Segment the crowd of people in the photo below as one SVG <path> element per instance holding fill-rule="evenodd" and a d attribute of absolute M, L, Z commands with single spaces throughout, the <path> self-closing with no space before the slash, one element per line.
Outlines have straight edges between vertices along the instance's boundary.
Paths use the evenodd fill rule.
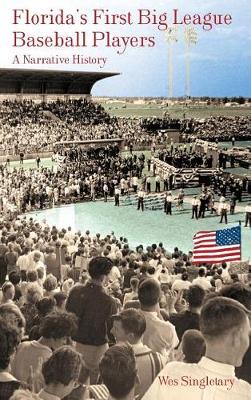
<path fill-rule="evenodd" d="M 56 142 L 117 138 L 123 139 L 126 148 L 165 145 L 168 137 L 167 129 L 175 129 L 180 130 L 183 142 L 193 142 L 196 138 L 211 141 L 227 141 L 231 138 L 238 140 L 246 140 L 251 138 L 250 125 L 250 117 L 211 117 L 203 120 L 191 119 L 173 119 L 168 116 L 145 118 L 121 118 L 110 116 L 100 104 L 94 102 L 89 99 L 83 99 L 63 101 L 59 100 L 46 103 L 36 103 L 30 100 L 15 101 L 5 100 L 0 105 L 0 150 L 3 155 L 12 155 L 47 152 L 52 152 Z"/>
<path fill-rule="evenodd" d="M 141 123 L 142 127 L 148 130 L 149 131 L 163 130 L 170 129 L 175 129 L 180 130 L 181 126 L 181 120 L 179 119 L 170 118 L 169 116 L 165 115 L 164 114 L 163 118 L 154 117 L 142 118 Z"/>
<path fill-rule="evenodd" d="M 184 138 L 187 138 L 190 142 L 197 138 L 208 141 L 217 142 L 225 141 L 229 141 L 233 138 L 236 140 L 251 140 L 251 116 L 234 116 L 230 117 L 220 116 L 212 116 L 207 118 L 199 120 L 193 119 L 183 119 L 181 126 L 181 130 L 184 135 Z"/>
<path fill-rule="evenodd" d="M 251 389 L 249 327 L 248 318 L 251 308 L 250 276 L 236 275 L 227 263 L 194 266 L 192 252 L 185 254 L 177 248 L 171 253 L 165 249 L 162 243 L 149 245 L 146 249 L 140 244 L 133 250 L 125 237 L 115 237 L 113 232 L 103 237 L 98 233 L 93 235 L 89 232 L 75 232 L 70 227 L 63 229 L 48 226 L 45 220 L 39 223 L 31 218 L 20 217 L 0 223 L 0 285 L 0 400 L 42 399 L 46 400 L 73 399 L 125 400 L 162 398 L 179 399 L 185 385 L 188 399 L 201 399 L 199 387 L 207 394 L 214 393 L 215 399 L 222 399 L 225 394 L 232 400 L 250 398 Z M 210 384 L 205 383 L 205 375 L 224 380 L 224 384 L 215 382 Z M 181 380 L 182 375 L 189 375 L 190 382 L 186 383 Z M 179 383 L 167 384 L 164 379 L 170 379 Z"/>
<path fill-rule="evenodd" d="M 213 156 L 206 156 L 208 155 L 195 150 L 191 144 L 189 149 L 187 149 L 187 145 L 183 145 L 181 149 L 180 147 L 174 149 L 172 145 L 169 150 L 160 150 L 158 155 L 160 160 L 165 162 L 174 167 L 179 169 L 182 168 L 212 168 L 213 160 Z"/>
<path fill-rule="evenodd" d="M 251 399 L 251 348 L 250 344 L 251 272 L 237 274 L 229 263 L 196 265 L 193 261 L 193 252 L 185 253 L 177 247 L 171 253 L 160 243 L 154 243 L 146 247 L 140 244 L 134 249 L 125 237 L 116 237 L 113 231 L 104 236 L 86 231 L 75 232 L 72 227 L 62 229 L 18 214 L 34 209 L 86 198 L 93 201 L 98 197 L 114 196 L 115 205 L 119 207 L 119 198 L 129 192 L 138 193 L 138 209 L 144 210 L 145 193 L 165 191 L 164 210 L 168 215 L 172 214 L 172 202 L 177 200 L 177 208 L 183 210 L 184 192 L 182 186 L 175 198 L 171 192 L 176 186 L 173 172 L 161 177 L 144 154 L 133 154 L 134 145 L 150 145 L 154 154 L 156 145 L 166 143 L 166 133 L 158 130 L 179 127 L 186 134 L 194 133 L 198 137 L 211 139 L 213 130 L 217 128 L 217 118 L 211 118 L 206 122 L 207 138 L 199 122 L 152 118 L 139 120 L 114 118 L 109 116 L 101 106 L 86 99 L 38 104 L 29 101 L 17 102 L 5 101 L 0 106 L 0 146 L 5 153 L 20 154 L 21 165 L 25 153 L 51 150 L 53 143 L 60 141 L 119 137 L 124 139 L 130 154 L 122 158 L 117 145 L 113 145 L 85 150 L 75 147 L 63 149 L 59 155 L 62 159 L 56 168 L 44 168 L 37 156 L 37 168 L 26 170 L 22 168 L 12 170 L 7 163 L 0 168 L 0 208 L 2 215 L 0 229 L 0 400 L 89 400 L 140 400 L 165 399 L 178 400 L 185 394 L 188 400 L 206 398 L 237 400 Z M 215 173 L 212 177 L 209 188 L 203 187 L 201 194 L 192 199 L 192 218 L 205 218 L 205 211 L 214 212 L 214 192 L 220 194 L 221 222 L 227 222 L 226 195 L 230 193 L 230 212 L 234 212 L 236 202 L 242 200 L 242 192 L 247 190 L 248 180 L 246 176 L 241 180 Z M 197 167 L 210 165 L 210 160 L 197 154 L 188 144 L 186 148 L 160 152 L 160 158 L 177 166 Z M 231 134 L 238 138 L 238 131 L 246 138 L 247 118 L 237 116 L 232 122 Z M 228 127 L 229 119 L 223 118 L 219 122 L 222 139 Z M 251 209 L 246 214 L 246 221 L 251 226 Z M 142 171 L 147 164 L 148 176 Z"/>
<path fill-rule="evenodd" d="M 85 151 L 74 147 L 68 150 L 63 150 L 62 155 L 62 161 L 50 168 L 41 166 L 37 161 L 37 168 L 24 169 L 21 167 L 12 169 L 7 165 L 0 165 L 0 180 L 1 184 L 0 193 L 0 210 L 4 215 L 15 212 L 19 213 L 35 209 L 42 209 L 48 206 L 63 204 L 83 200 L 94 200 L 97 198 L 105 198 L 114 196 L 116 186 L 121 186 L 122 193 L 132 189 L 134 179 L 141 179 L 145 161 L 145 154 L 121 156 L 117 145 L 109 145 L 105 147 L 91 148 Z"/>
<path fill-rule="evenodd" d="M 101 105 L 84 98 L 85 99 L 63 101 L 59 100 L 49 103 L 36 103 L 30 100 L 16 101 L 5 100 L 0 105 L 0 149 L 3 155 L 14 155 L 54 151 L 54 143 L 65 141 L 77 141 L 113 138 L 122 138 L 126 147 L 136 146 L 150 146 L 154 140 L 159 144 L 165 142 L 165 136 L 160 135 L 157 131 L 151 132 L 144 127 L 139 119 L 123 118 L 112 117 L 107 113 Z"/>
<path fill-rule="evenodd" d="M 146 159 L 144 153 L 138 154 L 128 154 L 122 158 L 117 144 L 103 147 L 91 148 L 85 150 L 75 147 L 61 151 L 62 162 L 50 168 L 40 166 L 39 161 L 36 168 L 27 169 L 19 168 L 10 169 L 8 165 L 0 166 L 0 210 L 3 215 L 16 215 L 28 211 L 86 200 L 107 199 L 114 197 L 115 205 L 119 206 L 120 196 L 138 194 L 138 208 L 143 210 L 148 195 L 155 193 L 166 193 L 164 211 L 170 215 L 174 201 L 177 209 L 182 209 L 183 204 L 185 181 L 181 179 L 177 180 L 177 173 L 170 170 L 162 176 L 156 170 L 156 166 L 150 158 Z M 237 202 L 242 202 L 242 194 L 250 190 L 248 176 L 243 176 L 242 180 L 231 175 L 225 176 L 221 173 L 215 172 L 202 187 L 202 195 L 192 200 L 192 206 L 198 206 L 198 213 L 194 212 L 194 216 L 204 216 L 207 209 L 212 213 L 216 212 L 215 204 L 216 196 L 229 199 L 228 211 L 233 215 Z M 177 163 L 180 156 L 188 160 L 198 159 L 195 152 L 188 153 L 184 150 L 177 149 L 177 151 L 169 152 L 159 151 L 159 157 L 170 163 Z M 181 188 L 183 193 L 176 193 L 172 195 L 170 191 Z"/>

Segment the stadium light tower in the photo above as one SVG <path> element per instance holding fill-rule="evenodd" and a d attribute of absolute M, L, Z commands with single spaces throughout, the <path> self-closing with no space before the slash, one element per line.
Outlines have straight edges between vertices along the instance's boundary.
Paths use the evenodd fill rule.
<path fill-rule="evenodd" d="M 190 56 L 190 50 L 192 45 L 196 45 L 198 41 L 198 35 L 195 29 L 193 28 L 186 28 L 184 33 L 185 37 L 185 60 L 186 68 L 185 87 L 185 93 L 186 97 L 189 97 L 190 95 L 191 78 L 190 75 L 190 61 L 191 63 Z"/>
<path fill-rule="evenodd" d="M 178 41 L 177 32 L 177 27 L 171 27 L 166 31 L 165 32 L 165 38 L 168 44 L 168 97 L 171 98 L 173 97 L 173 43 L 177 42 Z"/>

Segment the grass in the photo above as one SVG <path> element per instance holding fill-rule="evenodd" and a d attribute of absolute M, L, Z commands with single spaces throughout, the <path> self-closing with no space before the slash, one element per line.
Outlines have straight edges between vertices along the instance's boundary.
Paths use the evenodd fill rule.
<path fill-rule="evenodd" d="M 185 252 L 192 250 L 193 244 L 193 235 L 200 230 L 213 230 L 227 228 L 238 225 L 239 220 L 244 221 L 245 216 L 243 212 L 239 212 L 232 216 L 228 217 L 229 221 L 229 225 L 219 224 L 219 216 L 213 216 L 207 213 L 204 219 L 197 220 L 191 219 L 191 205 L 186 203 L 183 212 L 174 210 L 173 216 L 168 216 L 164 214 L 163 210 L 138 212 L 136 206 L 128 206 L 114 207 L 114 202 L 95 201 L 97 202 L 88 202 L 63 206 L 41 211 L 37 211 L 27 214 L 27 217 L 32 217 L 41 222 L 45 218 L 49 225 L 55 225 L 61 228 L 71 226 L 73 230 L 80 230 L 83 232 L 88 229 L 93 234 L 99 232 L 102 236 L 114 231 L 117 237 L 122 236 L 128 238 L 130 246 L 135 247 L 140 244 L 143 244 L 145 248 L 153 243 L 163 242 L 165 248 L 172 252 L 176 245 Z M 242 256 L 243 260 L 247 260 L 251 255 L 250 243 L 251 235 L 251 228 L 244 228 L 242 223 Z"/>
<path fill-rule="evenodd" d="M 236 107 L 214 106 L 196 106 L 190 105 L 186 106 L 182 105 L 164 106 L 156 104 L 146 105 L 126 103 L 101 103 L 109 114 L 120 117 L 162 117 L 166 111 L 172 118 L 179 118 L 183 119 L 184 117 L 193 118 L 198 118 L 200 119 L 219 115 L 228 117 L 235 116 L 251 116 L 251 108 L 245 107 Z"/>
<path fill-rule="evenodd" d="M 22 164 L 21 165 L 19 161 L 12 161 L 10 162 L 10 166 L 13 170 L 13 168 L 18 168 L 16 169 L 22 168 L 25 170 L 32 168 L 32 169 L 36 169 L 37 167 L 36 160 L 34 159 L 30 159 L 28 160 L 24 160 L 24 163 Z M 54 164 L 51 160 L 51 158 L 43 158 L 42 160 L 41 158 L 40 168 L 41 166 L 44 167 L 51 168 Z"/>

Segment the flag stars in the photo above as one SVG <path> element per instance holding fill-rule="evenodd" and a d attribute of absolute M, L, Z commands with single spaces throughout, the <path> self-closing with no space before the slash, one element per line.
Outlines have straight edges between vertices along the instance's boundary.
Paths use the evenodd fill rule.
<path fill-rule="evenodd" d="M 233 227 L 235 228 L 226 229 L 218 231 L 216 231 L 216 243 L 221 246 L 239 244 L 241 240 L 241 234 L 240 227 Z"/>

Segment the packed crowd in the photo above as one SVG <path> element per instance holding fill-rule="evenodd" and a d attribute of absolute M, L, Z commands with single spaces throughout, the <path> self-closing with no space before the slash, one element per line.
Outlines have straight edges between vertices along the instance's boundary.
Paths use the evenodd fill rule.
<path fill-rule="evenodd" d="M 153 139 L 157 143 L 164 143 L 166 138 L 156 132 L 152 133 L 147 131 L 142 125 L 140 120 L 136 119 L 111 117 L 105 111 L 102 106 L 86 99 L 63 101 L 59 100 L 51 103 L 35 103 L 29 100 L 17 101 L 12 101 L 6 100 L 0 104 L 0 148 L 2 154 L 17 155 L 21 153 L 34 153 L 52 151 L 55 143 L 65 141 L 75 141 L 114 138 L 118 137 L 124 139 L 125 144 L 128 148 L 135 145 L 151 145 Z"/>
<path fill-rule="evenodd" d="M 148 130 L 149 131 L 163 130 L 170 129 L 175 129 L 180 130 L 181 126 L 181 120 L 168 117 L 169 116 L 165 116 L 162 118 L 152 117 L 146 118 L 142 118 L 141 123 L 142 127 Z"/>
<path fill-rule="evenodd" d="M 100 197 L 107 201 L 109 197 L 115 197 L 115 205 L 119 205 L 120 196 L 137 193 L 143 207 L 146 200 L 142 200 L 146 194 L 166 192 L 166 198 L 172 197 L 168 200 L 169 204 L 175 202 L 179 210 L 180 204 L 179 194 L 173 195 L 169 192 L 178 188 L 183 189 L 187 183 L 177 173 L 170 170 L 162 176 L 156 170 L 156 166 L 150 158 L 146 160 L 144 154 L 129 154 L 123 158 L 120 154 L 117 145 L 111 145 L 106 147 L 90 148 L 86 150 L 74 147 L 61 151 L 61 163 L 50 168 L 40 167 L 40 158 L 37 159 L 37 168 L 30 169 L 16 168 L 12 169 L 7 165 L 0 167 L 0 180 L 1 184 L 0 195 L 0 212 L 4 215 L 15 215 L 36 209 L 42 209 L 56 205 L 73 203 L 78 201 L 89 200 L 94 201 Z M 207 183 L 204 178 L 203 188 L 206 188 L 208 196 L 206 210 L 214 211 L 215 195 L 228 197 L 232 206 L 233 212 L 237 202 L 241 202 L 243 193 L 250 192 L 250 182 L 245 175 L 241 180 L 231 175 L 227 177 L 216 171 L 211 177 L 207 177 Z M 159 151 L 159 157 L 179 167 L 178 159 L 182 156 L 191 165 L 190 160 L 196 159 L 196 166 L 208 166 L 209 158 L 203 157 L 198 153 L 178 149 L 174 151 Z M 197 204 L 200 210 L 201 199 L 196 199 Z M 144 170 L 145 165 L 149 171 Z"/>
<path fill-rule="evenodd" d="M 181 126 L 181 130 L 186 138 L 190 141 L 192 141 L 197 138 L 209 141 L 217 142 L 224 141 L 230 141 L 232 137 L 236 140 L 251 140 L 251 116 L 235 116 L 231 117 L 217 116 L 211 117 L 200 120 L 191 119 L 183 120 Z"/>
<path fill-rule="evenodd" d="M 0 151 L 4 154 L 12 155 L 53 151 L 54 144 L 61 141 L 88 140 L 114 138 L 122 138 L 126 148 L 162 145 L 166 144 L 168 134 L 166 129 L 180 129 L 184 141 L 192 142 L 198 138 L 213 141 L 224 141 L 234 137 L 236 140 L 251 139 L 250 125 L 250 117 L 211 117 L 203 120 L 189 119 L 179 120 L 165 116 L 161 118 L 154 117 L 150 118 L 119 118 L 110 116 L 101 105 L 86 99 L 64 101 L 60 100 L 49 103 L 35 103 L 30 100 L 16 101 L 5 100 L 0 105 Z"/>
<path fill-rule="evenodd" d="M 251 295 L 249 275 L 244 277 L 233 272 L 228 264 L 194 266 L 192 252 L 185 254 L 176 247 L 171 254 L 161 243 L 132 249 L 125 237 L 116 238 L 113 232 L 102 238 L 100 234 L 92 235 L 88 230 L 84 233 L 48 226 L 45 220 L 40 223 L 25 217 L 0 222 L 0 281 L 1 285 L 0 310 L 0 400 L 42 399 L 46 400 L 73 399 L 125 400 L 140 399 L 180 399 L 185 390 L 188 399 L 201 399 L 201 388 L 205 395 L 214 395 L 214 399 L 249 399 L 251 391 L 249 325 L 248 317 L 251 309 Z M 166 378 L 178 383 L 165 383 Z M 187 376 L 188 382 L 182 381 L 182 376 Z M 210 380 L 210 384 L 205 383 L 206 375 Z"/>
<path fill-rule="evenodd" d="M 0 165 L 0 180 L 1 184 L 0 193 L 0 210 L 4 215 L 15 212 L 19 213 L 38 208 L 40 209 L 57 204 L 68 203 L 86 199 L 90 200 L 94 200 L 99 197 L 110 196 L 114 196 L 115 187 L 122 184 L 129 190 L 132 186 L 133 177 L 140 178 L 143 170 L 145 157 L 143 154 L 139 155 L 130 155 L 122 158 L 116 145 L 112 145 L 102 148 L 91 148 L 85 151 L 74 147 L 68 150 L 64 150 L 62 162 L 58 165 L 51 168 L 40 167 L 40 162 L 38 158 L 38 168 L 31 169 L 15 168 L 11 170 L 8 165 Z"/>
<path fill-rule="evenodd" d="M 74 232 L 72 228 L 60 229 L 48 226 L 45 220 L 40 223 L 25 217 L 15 217 L 17 213 L 61 202 L 72 202 L 87 196 L 93 200 L 100 195 L 106 200 L 108 194 L 116 198 L 130 189 L 137 192 L 151 191 L 151 178 L 142 174 L 145 162 L 145 154 L 120 157 L 116 145 L 85 151 L 74 147 L 62 153 L 63 161 L 58 169 L 40 168 L 29 170 L 17 169 L 11 171 L 7 165 L 0 168 L 0 208 L 4 216 L 0 224 L 0 400 L 76 400 L 96 399 L 101 400 L 166 399 L 179 400 L 185 392 L 188 399 L 200 400 L 202 391 L 206 398 L 237 400 L 251 399 L 251 351 L 250 342 L 251 274 L 238 274 L 226 263 L 196 266 L 193 262 L 193 253 L 184 254 L 177 246 L 171 253 L 160 243 L 154 243 L 145 248 L 140 244 L 133 250 L 125 237 L 116 237 L 113 232 L 103 237 L 89 232 Z M 38 151 L 54 141 L 108 137 L 123 137 L 130 151 L 136 143 L 156 145 L 165 139 L 155 131 L 160 121 L 151 120 L 139 121 L 110 118 L 101 107 L 86 100 L 64 102 L 59 101 L 43 106 L 26 101 L 20 109 L 20 103 L 6 101 L 1 106 L 0 142 L 6 152 L 13 144 L 13 134 L 19 131 L 20 141 L 14 151 L 19 153 L 26 142 L 27 148 Z M 234 202 L 241 201 L 242 190 L 247 190 L 247 177 L 242 181 L 215 174 L 211 182 L 212 188 L 203 190 L 200 197 L 192 202 L 192 218 L 204 217 L 205 211 L 214 209 L 214 190 L 224 197 L 229 189 Z M 160 153 L 178 166 L 182 154 L 187 166 L 205 165 L 211 160 L 201 159 L 191 149 Z M 163 177 L 165 192 L 173 188 L 173 177 Z M 156 192 L 160 191 L 161 177 L 153 170 Z M 26 127 L 34 128 L 37 133 L 30 142 Z M 178 197 L 181 209 L 185 191 L 181 187 Z M 170 209 L 167 193 L 164 206 L 167 214 Z M 50 112 L 59 120 L 47 120 Z M 152 165 L 147 161 L 149 172 Z"/>
<path fill-rule="evenodd" d="M 202 153 L 194 150 L 192 145 L 188 150 L 186 144 L 181 148 L 173 149 L 172 147 L 168 150 L 160 150 L 158 155 L 160 160 L 163 161 L 176 168 L 198 168 L 196 167 L 212 168 L 213 161 L 213 157 L 206 154 L 202 154 Z"/>
<path fill-rule="evenodd" d="M 70 125 L 75 122 L 79 123 L 82 125 L 97 125 L 101 123 L 105 123 L 109 124 L 111 122 L 111 118 L 108 113 L 106 113 L 104 109 L 101 105 L 91 101 L 86 98 L 81 99 L 65 101 L 56 100 L 58 101 L 54 102 L 43 104 L 43 109 L 52 113 L 61 120 L 65 122 Z"/>
<path fill-rule="evenodd" d="M 51 103 L 35 103 L 29 100 L 17 101 L 5 101 L 1 103 L 0 112 L 1 123 L 0 128 L 0 137 L 1 149 L 9 154 L 19 154 L 19 152 L 32 153 L 49 151 L 53 151 L 53 144 L 59 141 L 66 140 L 76 140 L 89 139 L 93 138 L 92 131 L 96 123 L 107 125 L 111 118 L 105 112 L 102 107 L 84 99 L 80 100 L 66 102 L 58 101 Z M 77 137 L 79 126 L 87 128 Z M 13 142 L 15 136 L 18 140 Z M 99 136 L 94 133 L 94 137 Z"/>

